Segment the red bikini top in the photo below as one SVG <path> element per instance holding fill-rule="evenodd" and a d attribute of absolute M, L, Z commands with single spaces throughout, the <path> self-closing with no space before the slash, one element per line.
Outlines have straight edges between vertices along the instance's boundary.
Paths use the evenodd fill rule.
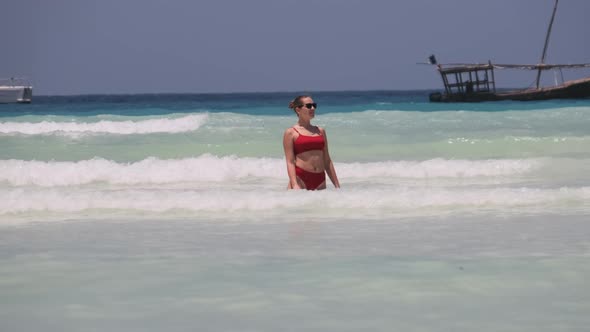
<path fill-rule="evenodd" d="M 294 150 L 295 155 L 308 151 L 315 150 L 323 150 L 325 146 L 325 141 L 324 137 L 320 131 L 320 135 L 313 136 L 309 136 L 303 135 L 293 127 L 293 128 L 299 135 L 293 144 Z"/>

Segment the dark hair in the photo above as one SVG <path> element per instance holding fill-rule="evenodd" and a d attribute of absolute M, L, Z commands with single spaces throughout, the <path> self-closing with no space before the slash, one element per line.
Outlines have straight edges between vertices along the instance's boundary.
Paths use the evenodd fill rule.
<path fill-rule="evenodd" d="M 310 95 L 300 95 L 296 97 L 290 102 L 288 107 L 291 109 L 295 110 L 296 107 L 299 107 L 303 105 L 302 100 L 302 99 L 307 98 L 312 96 Z"/>

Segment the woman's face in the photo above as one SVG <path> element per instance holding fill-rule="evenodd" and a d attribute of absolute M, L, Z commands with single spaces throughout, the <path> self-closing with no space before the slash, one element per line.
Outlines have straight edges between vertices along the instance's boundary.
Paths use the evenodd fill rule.
<path fill-rule="evenodd" d="M 306 97 L 301 100 L 301 102 L 302 106 L 297 108 L 297 112 L 300 118 L 306 119 L 310 119 L 314 118 L 316 109 L 315 106 L 309 104 L 311 104 L 315 103 L 311 97 Z M 311 109 L 307 108 L 306 104 L 307 105 L 310 105 Z"/>

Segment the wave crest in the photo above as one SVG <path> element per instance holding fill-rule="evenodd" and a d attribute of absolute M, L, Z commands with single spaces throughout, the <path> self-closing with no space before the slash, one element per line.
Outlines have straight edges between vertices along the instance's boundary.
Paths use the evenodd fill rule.
<path fill-rule="evenodd" d="M 284 159 L 274 158 L 255 158 L 230 156 L 222 157 L 206 154 L 198 157 L 181 159 L 159 159 L 151 157 L 141 161 L 130 163 L 120 163 L 99 158 L 74 162 L 44 161 L 0 160 L 0 183 L 6 183 L 12 186 L 76 186 L 94 183 L 105 183 L 115 185 L 127 185 L 206 182 L 228 182 L 251 177 L 275 180 L 287 178 Z M 337 174 L 341 179 L 362 180 L 370 179 L 397 178 L 417 179 L 495 177 L 517 175 L 533 171 L 541 166 L 542 162 L 536 159 L 516 160 L 455 160 L 434 159 L 425 161 L 394 161 L 359 163 L 336 163 Z"/>
<path fill-rule="evenodd" d="M 348 211 L 362 215 L 374 213 L 400 212 L 429 213 L 450 212 L 460 210 L 484 211 L 508 208 L 525 208 L 533 212 L 539 210 L 552 210 L 557 207 L 587 210 L 590 197 L 590 187 L 572 188 L 565 187 L 550 189 L 528 188 L 460 188 L 462 189 L 393 187 L 388 189 L 330 190 L 319 192 L 291 191 L 252 191 L 218 190 L 211 191 L 189 190 L 136 189 L 124 190 L 88 190 L 57 188 L 34 190 L 26 187 L 0 191 L 4 199 L 0 201 L 0 215 L 34 212 L 75 212 L 109 210 L 161 213 L 179 211 L 196 212 L 231 213 L 237 211 L 286 211 L 308 212 L 316 214 L 318 210 Z"/>
<path fill-rule="evenodd" d="M 140 134 L 163 133 L 177 133 L 197 130 L 201 126 L 207 121 L 207 114 L 194 114 L 176 118 L 168 118 L 137 120 L 138 121 L 128 120 L 119 121 L 113 120 L 102 120 L 95 122 L 76 122 L 54 121 L 28 122 L 0 122 L 0 134 L 11 135 L 54 135 L 59 134 L 69 136 L 78 136 L 84 134 L 112 134 L 125 135 Z"/>

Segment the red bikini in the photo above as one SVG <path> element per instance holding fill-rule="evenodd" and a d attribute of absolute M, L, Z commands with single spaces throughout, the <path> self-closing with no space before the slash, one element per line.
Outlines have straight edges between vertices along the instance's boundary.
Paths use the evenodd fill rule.
<path fill-rule="evenodd" d="M 325 146 L 325 140 L 323 135 L 311 136 L 302 135 L 297 129 L 293 128 L 299 135 L 293 144 L 295 155 L 308 151 L 315 150 L 323 150 Z M 307 190 L 316 190 L 321 184 L 325 182 L 325 172 L 323 171 L 319 173 L 310 172 L 296 166 L 296 174 L 304 183 Z"/>
<path fill-rule="evenodd" d="M 325 145 L 325 141 L 323 135 L 311 136 L 307 136 L 303 135 L 298 131 L 294 128 L 293 128 L 299 135 L 293 144 L 295 155 L 308 151 L 313 150 L 323 150 Z"/>

